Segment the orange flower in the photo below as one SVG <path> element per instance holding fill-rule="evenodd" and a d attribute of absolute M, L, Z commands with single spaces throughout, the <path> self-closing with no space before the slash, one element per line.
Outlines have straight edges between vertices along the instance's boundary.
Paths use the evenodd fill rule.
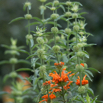
<path fill-rule="evenodd" d="M 53 77 L 52 82 L 55 82 L 57 84 L 60 82 L 65 82 L 69 81 L 69 79 L 67 75 L 72 72 L 65 73 L 65 69 L 67 68 L 64 68 L 61 73 L 61 77 L 60 74 L 58 74 L 55 70 L 54 72 L 56 73 L 49 73 L 49 76 Z"/>
<path fill-rule="evenodd" d="M 64 64 L 64 62 L 59 62 L 61 63 L 54 63 L 55 66 L 59 69 L 61 69 Z"/>
<path fill-rule="evenodd" d="M 44 99 L 39 102 L 40 103 L 41 103 L 48 100 L 48 94 L 45 95 L 41 97 Z M 51 100 L 56 98 L 56 96 L 55 95 L 51 93 L 49 96 L 49 97 Z"/>
<path fill-rule="evenodd" d="M 82 83 L 82 85 L 84 85 L 88 84 L 88 80 L 85 80 L 86 76 L 86 74 L 83 78 Z M 76 83 L 76 85 L 80 85 L 80 78 L 79 75 Z"/>
<path fill-rule="evenodd" d="M 66 90 L 70 88 L 70 84 L 74 81 L 69 81 L 67 85 L 62 87 L 65 89 Z"/>
<path fill-rule="evenodd" d="M 84 68 L 84 64 L 83 63 L 79 64 L 82 65 Z"/>
<path fill-rule="evenodd" d="M 43 82 L 43 86 L 48 85 L 50 85 L 51 81 L 50 83 L 51 80 L 48 81 L 47 80 L 44 84 Z"/>

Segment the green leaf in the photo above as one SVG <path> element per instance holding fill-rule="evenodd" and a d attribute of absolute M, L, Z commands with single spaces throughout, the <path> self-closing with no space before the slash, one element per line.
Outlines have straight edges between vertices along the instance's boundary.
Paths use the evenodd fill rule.
<path fill-rule="evenodd" d="M 26 19 L 23 17 L 19 17 L 17 18 L 16 18 L 10 21 L 9 24 L 13 23 L 14 22 L 19 20 Z"/>
<path fill-rule="evenodd" d="M 8 73 L 7 75 L 4 76 L 3 80 L 4 84 L 9 77 Z"/>
<path fill-rule="evenodd" d="M 97 102 L 96 101 L 99 95 L 97 95 L 92 101 L 91 103 Z"/>
<path fill-rule="evenodd" d="M 25 50 L 17 50 L 20 52 L 25 53 L 29 55 L 29 54 L 30 53 Z"/>
<path fill-rule="evenodd" d="M 31 63 L 32 66 L 35 67 L 36 61 L 40 58 L 32 58 Z"/>
<path fill-rule="evenodd" d="M 83 12 L 81 13 L 80 14 L 80 15 L 87 14 L 87 12 Z"/>
<path fill-rule="evenodd" d="M 91 68 L 87 68 L 89 69 L 97 72 L 100 73 L 97 69 Z"/>
<path fill-rule="evenodd" d="M 48 45 L 46 44 L 44 45 L 50 49 L 53 49 Z"/>
<path fill-rule="evenodd" d="M 65 9 L 63 5 L 60 5 L 60 6 L 63 10 L 65 13 Z"/>
<path fill-rule="evenodd" d="M 52 5 L 54 3 L 50 2 L 48 3 L 46 3 L 45 6 Z"/>
<path fill-rule="evenodd" d="M 85 70 L 85 72 L 89 74 L 93 77 L 94 77 L 92 72 L 88 70 Z"/>
<path fill-rule="evenodd" d="M 30 47 L 33 47 L 34 43 L 34 40 L 32 39 L 30 39 Z"/>
<path fill-rule="evenodd" d="M 18 64 L 19 63 L 31 64 L 31 63 L 25 60 L 18 60 Z"/>
<path fill-rule="evenodd" d="M 85 51 L 83 51 L 85 57 L 88 58 L 89 58 L 89 54 Z"/>
<path fill-rule="evenodd" d="M 31 71 L 31 69 L 29 68 L 20 68 L 15 71 Z"/>
<path fill-rule="evenodd" d="M 7 48 L 8 49 L 12 49 L 8 46 L 3 44 L 0 46 Z"/>
<path fill-rule="evenodd" d="M 87 91 L 94 96 L 94 91 L 90 88 L 88 88 Z"/>
<path fill-rule="evenodd" d="M 68 62 L 68 59 L 66 55 L 64 53 L 62 57 L 63 57 L 63 62 L 66 63 Z"/>
<path fill-rule="evenodd" d="M 83 103 L 86 103 L 82 97 L 78 95 L 78 96 Z"/>
<path fill-rule="evenodd" d="M 31 23 L 28 25 L 26 27 L 34 25 L 41 24 L 38 22 L 34 22 L 32 23 Z"/>
<path fill-rule="evenodd" d="M 1 61 L 0 64 L 1 66 L 2 64 L 11 63 L 8 61 Z"/>
<path fill-rule="evenodd" d="M 31 55 L 26 58 L 27 59 L 34 57 L 36 55 L 37 55 L 36 51 L 35 53 Z"/>
<path fill-rule="evenodd" d="M 90 103 L 90 98 L 88 94 L 87 95 L 86 97 L 87 103 Z"/>
<path fill-rule="evenodd" d="M 89 74 L 85 72 L 84 74 L 86 74 L 89 80 L 92 81 L 91 77 L 88 75 Z"/>
<path fill-rule="evenodd" d="M 59 16 L 57 19 L 53 20 L 56 21 L 62 18 L 63 17 L 65 16 L 63 15 Z"/>
<path fill-rule="evenodd" d="M 33 17 L 33 19 L 34 19 L 42 23 L 43 23 L 42 20 L 37 17 Z"/>

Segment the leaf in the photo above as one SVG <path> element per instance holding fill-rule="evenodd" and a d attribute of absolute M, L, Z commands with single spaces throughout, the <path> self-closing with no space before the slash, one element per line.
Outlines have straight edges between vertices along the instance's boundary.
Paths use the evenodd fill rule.
<path fill-rule="evenodd" d="M 30 47 L 33 47 L 34 43 L 34 40 L 32 39 L 30 39 Z"/>
<path fill-rule="evenodd" d="M 50 49 L 53 49 L 48 45 L 46 44 L 44 45 Z"/>
<path fill-rule="evenodd" d="M 63 10 L 65 13 L 65 9 L 63 5 L 60 5 L 60 6 Z"/>
<path fill-rule="evenodd" d="M 89 14 L 87 12 L 84 12 L 80 13 L 80 15 L 87 14 Z"/>
<path fill-rule="evenodd" d="M 34 25 L 41 24 L 38 22 L 34 22 L 32 23 L 31 23 L 28 25 L 26 27 Z"/>
<path fill-rule="evenodd" d="M 42 20 L 37 17 L 33 17 L 33 19 L 34 19 L 42 23 L 43 23 Z"/>
<path fill-rule="evenodd" d="M 33 67 L 35 67 L 36 61 L 40 58 L 32 58 L 31 63 Z"/>
<path fill-rule="evenodd" d="M 3 44 L 0 46 L 7 48 L 8 49 L 12 49 L 8 46 Z"/>
<path fill-rule="evenodd" d="M 37 55 L 36 51 L 35 53 L 31 55 L 26 58 L 27 59 L 34 57 L 36 55 Z"/>
<path fill-rule="evenodd" d="M 97 69 L 91 68 L 87 68 L 89 69 L 97 72 L 100 73 Z"/>
<path fill-rule="evenodd" d="M 78 95 L 78 96 L 83 103 L 86 103 L 82 97 Z"/>
<path fill-rule="evenodd" d="M 63 17 L 65 16 L 63 15 L 59 16 L 57 19 L 53 20 L 56 21 L 62 18 Z"/>
<path fill-rule="evenodd" d="M 8 61 L 1 61 L 0 64 L 1 66 L 2 64 L 11 63 Z"/>
<path fill-rule="evenodd" d="M 64 53 L 63 56 L 63 62 L 66 63 L 68 62 L 68 59 L 66 55 Z"/>
<path fill-rule="evenodd" d="M 32 50 L 39 45 L 40 44 L 35 44 L 32 48 Z"/>
<path fill-rule="evenodd" d="M 92 76 L 93 77 L 94 77 L 92 72 L 88 70 L 85 70 L 85 72 L 86 72 Z"/>
<path fill-rule="evenodd" d="M 94 96 L 94 91 L 90 88 L 88 88 L 87 91 Z"/>
<path fill-rule="evenodd" d="M 84 74 L 86 74 L 89 80 L 92 81 L 91 77 L 88 75 L 89 74 L 85 72 Z"/>
<path fill-rule="evenodd" d="M 97 95 L 92 101 L 91 103 L 92 103 L 96 102 L 97 98 L 99 95 Z"/>
<path fill-rule="evenodd" d="M 16 21 L 23 19 L 26 19 L 23 17 L 19 17 L 17 18 L 16 18 L 10 21 L 9 24 L 10 24 Z"/>
<path fill-rule="evenodd" d="M 83 51 L 85 57 L 88 58 L 89 58 L 89 54 L 85 51 Z"/>
<path fill-rule="evenodd" d="M 18 60 L 18 64 L 19 63 L 31 64 L 31 63 L 25 60 Z"/>
<path fill-rule="evenodd" d="M 31 69 L 29 68 L 20 68 L 15 71 L 31 71 Z"/>
<path fill-rule="evenodd" d="M 8 73 L 7 75 L 4 76 L 3 80 L 4 84 L 9 77 Z"/>
<path fill-rule="evenodd" d="M 17 50 L 20 52 L 25 53 L 29 55 L 29 54 L 30 53 L 25 50 Z"/>

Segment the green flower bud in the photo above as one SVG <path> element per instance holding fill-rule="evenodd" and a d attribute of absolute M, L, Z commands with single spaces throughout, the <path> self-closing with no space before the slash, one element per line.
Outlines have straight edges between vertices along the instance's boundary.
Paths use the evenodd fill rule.
<path fill-rule="evenodd" d="M 71 62 L 72 60 L 73 62 L 77 60 L 77 58 L 78 57 L 74 56 L 71 58 Z"/>
<path fill-rule="evenodd" d="M 66 3 L 67 6 L 71 6 L 72 2 L 68 1 Z"/>
<path fill-rule="evenodd" d="M 78 33 L 81 35 L 83 35 L 85 33 L 81 31 L 81 32 Z"/>
<path fill-rule="evenodd" d="M 67 28 L 66 27 L 65 32 L 66 34 L 70 34 L 71 33 L 71 29 Z"/>
<path fill-rule="evenodd" d="M 65 37 L 62 33 L 61 38 L 61 39 L 65 39 Z"/>
<path fill-rule="evenodd" d="M 45 55 L 41 55 L 41 58 L 45 60 L 47 59 L 47 56 Z"/>
<path fill-rule="evenodd" d="M 13 55 L 19 54 L 20 53 L 15 50 L 11 50 L 10 54 L 11 53 Z"/>
<path fill-rule="evenodd" d="M 74 18 L 78 18 L 78 14 L 77 13 L 73 13 L 72 16 Z"/>
<path fill-rule="evenodd" d="M 51 15 L 52 20 L 53 19 L 56 19 L 60 16 L 58 14 L 54 13 Z"/>
<path fill-rule="evenodd" d="M 84 52 L 80 51 L 78 51 L 77 54 L 78 57 L 83 57 L 85 55 Z"/>
<path fill-rule="evenodd" d="M 77 52 L 81 49 L 80 48 L 78 45 L 74 45 L 73 48 L 74 51 Z"/>
<path fill-rule="evenodd" d="M 78 5 L 74 5 L 72 9 L 71 10 L 75 12 L 78 12 L 79 8 L 78 10 Z"/>
<path fill-rule="evenodd" d="M 49 8 L 53 11 L 57 9 L 54 7 Z"/>
<path fill-rule="evenodd" d="M 87 69 L 88 67 L 88 66 L 85 62 L 84 64 L 84 69 Z"/>
<path fill-rule="evenodd" d="M 25 19 L 32 19 L 32 15 L 30 14 L 26 14 L 25 17 Z"/>
<path fill-rule="evenodd" d="M 73 14 L 70 12 L 66 12 L 65 15 L 67 17 L 69 17 Z"/>
<path fill-rule="evenodd" d="M 46 10 L 46 7 L 42 5 L 40 6 L 40 10 Z"/>
<path fill-rule="evenodd" d="M 76 26 L 73 26 L 73 30 L 77 32 L 79 31 L 80 27 L 78 25 L 74 25 Z"/>
<path fill-rule="evenodd" d="M 60 37 L 58 36 L 56 36 L 56 42 L 60 41 Z"/>
<path fill-rule="evenodd" d="M 42 49 L 38 49 L 37 51 L 38 57 L 42 57 L 40 56 L 44 55 L 45 51 Z"/>
<path fill-rule="evenodd" d="M 31 6 L 31 3 L 29 2 L 25 2 L 24 6 L 26 7 Z"/>
<path fill-rule="evenodd" d="M 23 98 L 21 97 L 16 97 L 16 99 L 17 103 L 22 103 L 23 102 Z"/>
<path fill-rule="evenodd" d="M 10 77 L 15 78 L 17 77 L 17 73 L 14 71 L 15 72 L 11 72 L 9 75 Z"/>
<path fill-rule="evenodd" d="M 58 53 L 60 51 L 60 47 L 58 45 L 54 45 L 56 46 L 52 46 L 54 47 L 52 48 L 55 53 Z"/>
<path fill-rule="evenodd" d="M 37 39 L 36 39 L 38 43 L 38 44 L 43 45 L 44 43 L 44 41 L 42 37 L 37 37 Z"/>
<path fill-rule="evenodd" d="M 72 40 L 74 43 L 76 41 L 76 37 L 73 37 Z"/>
<path fill-rule="evenodd" d="M 86 89 L 85 86 L 81 86 L 78 88 L 78 92 L 81 94 L 82 94 L 86 93 Z"/>
<path fill-rule="evenodd" d="M 42 36 L 44 34 L 42 32 L 38 31 L 36 33 L 38 36 Z"/>
<path fill-rule="evenodd" d="M 26 37 L 27 40 L 33 39 L 33 36 L 31 34 L 27 34 Z"/>
<path fill-rule="evenodd" d="M 43 65 L 39 67 L 39 71 L 41 71 L 39 73 L 40 77 L 43 77 L 45 72 L 46 72 L 46 67 L 47 66 Z"/>
<path fill-rule="evenodd" d="M 12 58 L 9 60 L 11 64 L 16 64 L 18 62 L 17 58 Z"/>
<path fill-rule="evenodd" d="M 83 72 L 84 71 L 84 67 L 80 64 L 77 64 L 76 67 L 76 71 L 79 72 Z"/>
<path fill-rule="evenodd" d="M 56 27 L 52 27 L 51 30 L 51 32 L 55 34 L 58 33 L 58 28 Z"/>
<path fill-rule="evenodd" d="M 46 2 L 48 0 L 40 0 L 40 2 Z"/>
<path fill-rule="evenodd" d="M 57 0 L 55 0 L 54 3 L 55 6 L 59 5 L 59 1 Z"/>

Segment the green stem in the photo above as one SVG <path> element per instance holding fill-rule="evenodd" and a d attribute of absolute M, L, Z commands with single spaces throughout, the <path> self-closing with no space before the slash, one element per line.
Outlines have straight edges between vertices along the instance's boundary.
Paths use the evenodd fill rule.
<path fill-rule="evenodd" d="M 64 95 L 64 90 L 62 85 L 62 94 L 64 103 L 66 103 Z"/>

